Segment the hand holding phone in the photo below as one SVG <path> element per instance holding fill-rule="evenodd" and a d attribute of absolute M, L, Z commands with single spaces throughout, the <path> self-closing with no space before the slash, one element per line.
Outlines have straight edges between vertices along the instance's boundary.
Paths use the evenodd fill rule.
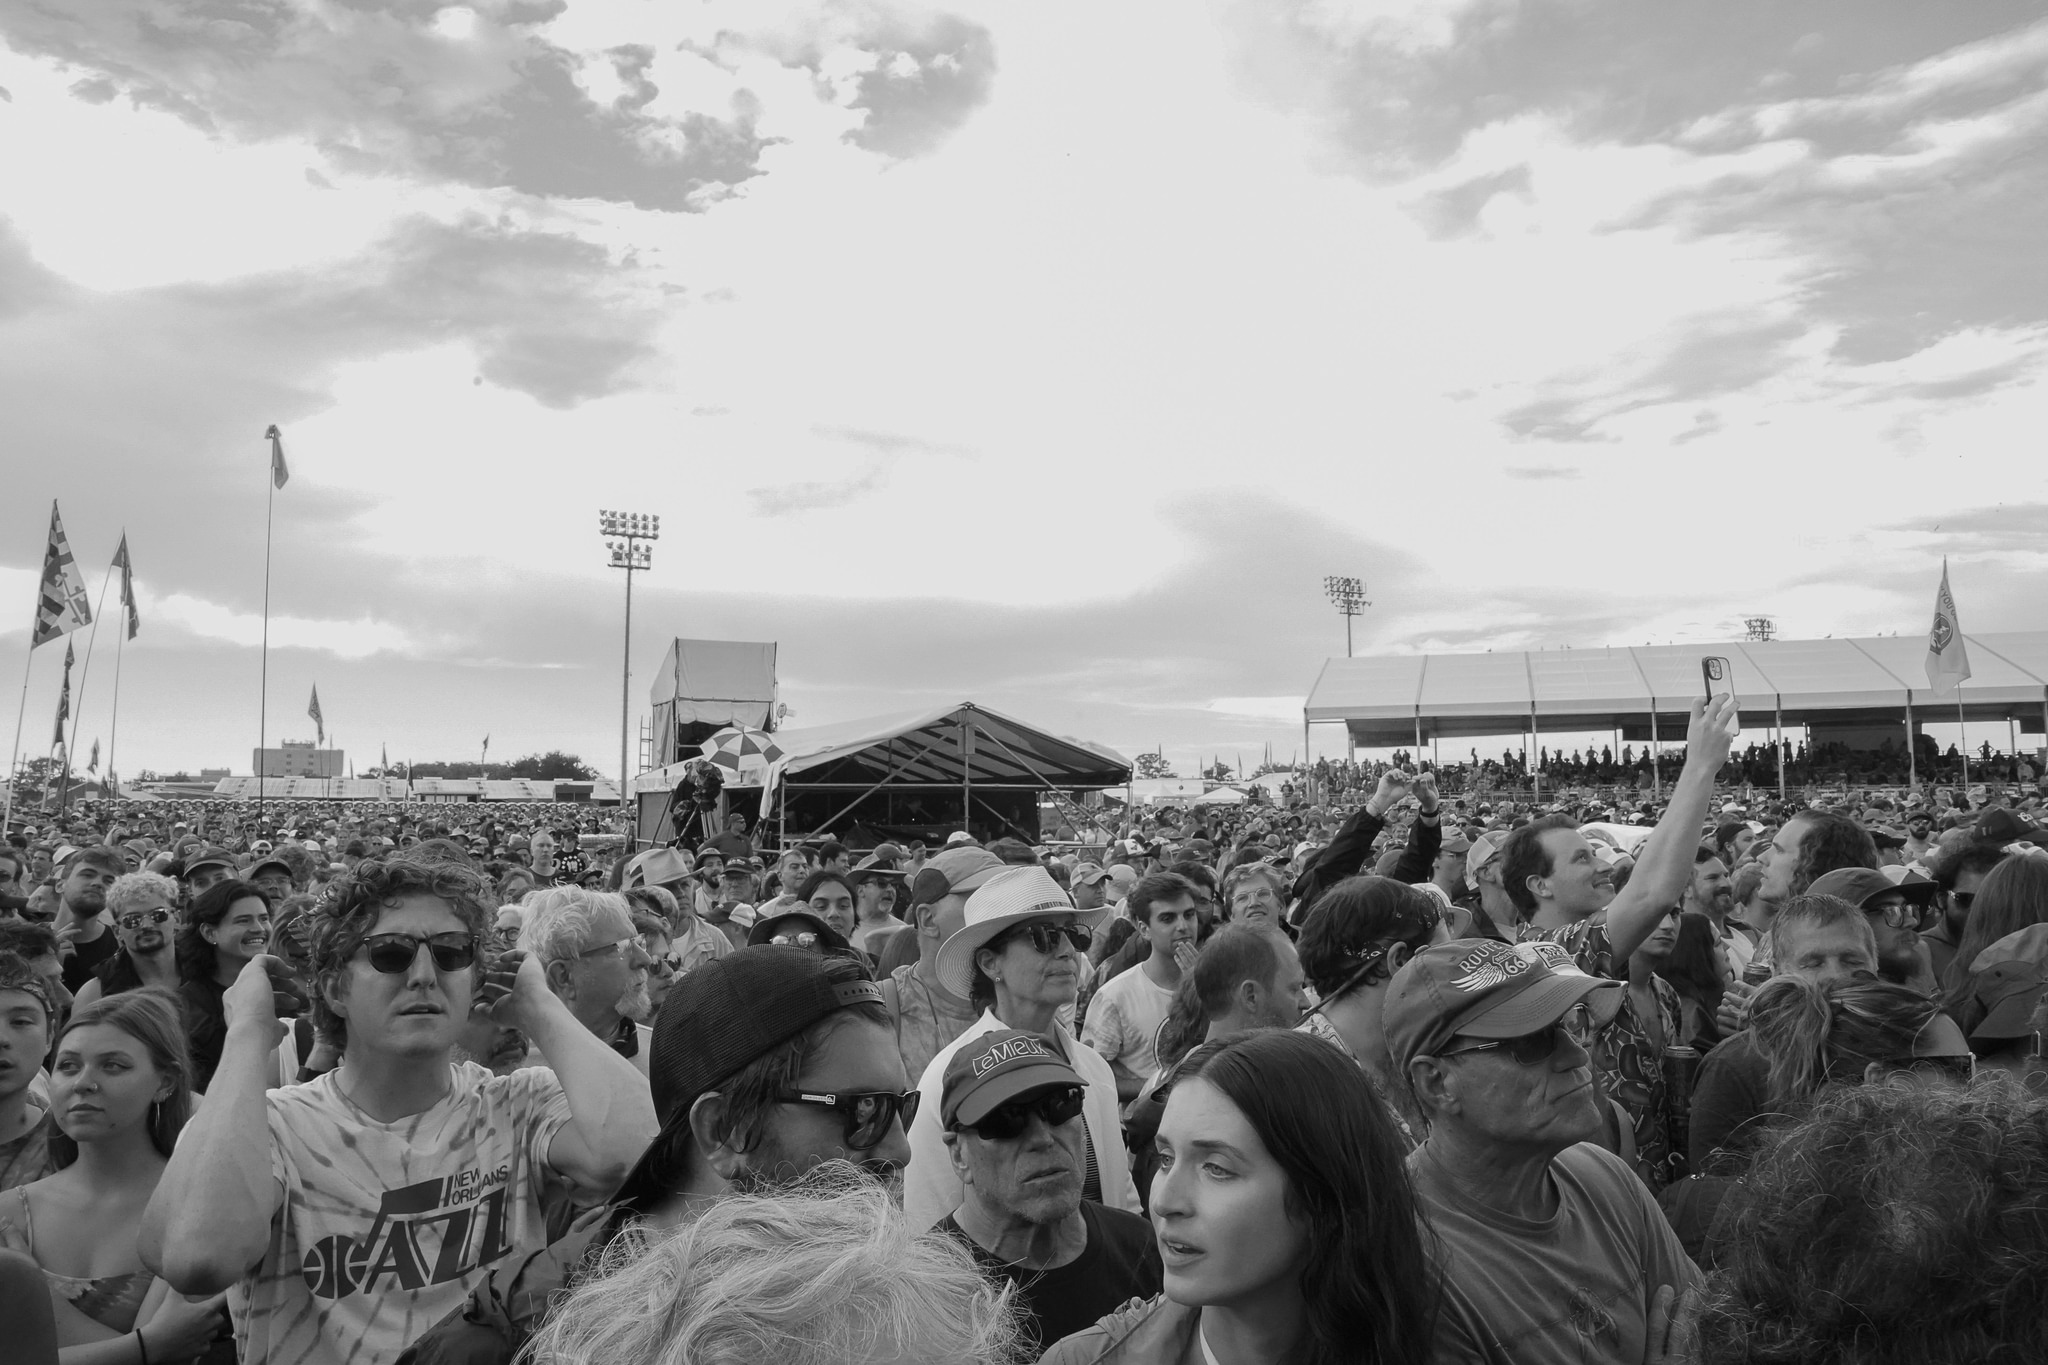
<path fill-rule="evenodd" d="M 1732 690 L 1730 663 L 1725 656 L 1703 656 L 1700 661 L 1705 695 L 1709 700 L 1718 692 L 1727 692 Z"/>

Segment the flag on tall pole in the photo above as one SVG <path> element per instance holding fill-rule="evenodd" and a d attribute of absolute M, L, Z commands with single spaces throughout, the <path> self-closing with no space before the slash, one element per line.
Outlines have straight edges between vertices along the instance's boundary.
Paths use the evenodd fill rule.
<path fill-rule="evenodd" d="M 62 525 L 57 503 L 53 500 L 49 537 L 41 580 L 31 649 L 90 624 L 92 615 L 83 579 L 72 554 Z"/>
<path fill-rule="evenodd" d="M 114 561 L 121 574 L 121 603 L 125 609 L 127 624 L 125 638 L 134 638 L 139 629 L 139 615 L 134 595 L 132 569 L 124 530 Z"/>
<path fill-rule="evenodd" d="M 55 722 L 53 742 L 51 746 L 53 750 L 61 748 L 65 745 L 65 724 L 71 712 L 71 673 L 75 659 L 73 647 L 67 642 L 63 676 Z"/>
<path fill-rule="evenodd" d="M 288 483 L 289 473 L 282 447 L 281 434 L 278 427 L 273 424 L 267 428 L 265 435 L 271 443 L 271 475 L 274 489 L 281 489 Z"/>
<path fill-rule="evenodd" d="M 92 743 L 88 765 L 86 770 L 90 773 L 97 773 L 100 754 L 99 740 L 95 738 Z"/>
<path fill-rule="evenodd" d="M 324 721 L 317 693 L 317 685 L 313 685 L 307 715 L 316 722 L 316 735 L 317 741 L 322 748 L 325 744 L 324 727 Z"/>
<path fill-rule="evenodd" d="M 1936 695 L 1943 695 L 1969 678 L 1971 674 L 1967 651 L 1949 581 L 1945 556 L 1937 596 L 1926 661 L 1926 669 L 1930 687 Z"/>

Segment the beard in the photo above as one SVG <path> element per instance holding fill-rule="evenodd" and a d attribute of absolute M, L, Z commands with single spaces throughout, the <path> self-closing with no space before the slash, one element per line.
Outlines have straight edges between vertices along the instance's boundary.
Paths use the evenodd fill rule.
<path fill-rule="evenodd" d="M 651 1011 L 651 1001 L 646 981 L 637 981 L 620 995 L 614 1006 L 615 1011 L 623 1017 L 637 1021 L 645 1019 Z"/>

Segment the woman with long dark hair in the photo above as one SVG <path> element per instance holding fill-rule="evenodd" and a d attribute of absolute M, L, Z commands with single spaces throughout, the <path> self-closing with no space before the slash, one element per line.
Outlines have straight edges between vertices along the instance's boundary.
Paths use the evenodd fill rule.
<path fill-rule="evenodd" d="M 53 1175 L 0 1195 L 0 1244 L 28 1255 L 42 1270 L 55 1313 L 62 1365 L 129 1365 L 137 1361 L 185 1361 L 201 1353 L 227 1326 L 221 1315 L 223 1296 L 187 1301 L 143 1268 L 135 1233 L 190 1109 L 189 1070 L 178 1003 L 161 988 L 142 988 L 96 1001 L 74 1013 L 57 1041 L 51 1078 Z"/>
<path fill-rule="evenodd" d="M 2000 939 L 2038 923 L 2048 922 L 2048 854 L 2013 854 L 1996 864 L 1983 878 L 1969 906 L 1962 934 L 1943 981 L 1943 1004 L 1968 1028 L 1981 1021 L 1968 1016 L 1975 1008 L 1970 999 L 1976 981 L 1975 961 L 1984 949 Z"/>
<path fill-rule="evenodd" d="M 1148 1303 L 1123 1310 L 1053 1346 L 1040 1365 L 1200 1365 L 1211 1359 L 1258 1365 L 1417 1365 L 1433 1360 L 1491 1360 L 1467 1309 L 1447 1292 L 1434 1270 L 1394 1130 L 1357 1066 L 1321 1040 L 1288 1031 L 1262 1030 L 1204 1044 L 1185 1058 L 1170 1091 L 1157 1140 L 1160 1158 L 1151 1196 L 1152 1218 L 1164 1265 L 1164 1294 Z"/>

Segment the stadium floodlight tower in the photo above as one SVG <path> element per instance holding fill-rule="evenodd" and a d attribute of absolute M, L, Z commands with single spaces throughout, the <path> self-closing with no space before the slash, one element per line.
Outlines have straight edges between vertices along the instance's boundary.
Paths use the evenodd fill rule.
<path fill-rule="evenodd" d="M 1353 652 L 1352 631 L 1352 620 L 1371 604 L 1365 596 L 1365 585 L 1361 578 L 1331 575 L 1324 578 L 1324 589 L 1330 601 L 1345 618 L 1347 657 L 1351 657 Z"/>
<path fill-rule="evenodd" d="M 600 510 L 600 528 L 610 554 L 610 567 L 626 570 L 626 583 L 622 680 L 621 748 L 619 797 L 622 816 L 629 802 L 629 744 L 631 709 L 630 685 L 631 613 L 633 574 L 651 568 L 652 542 L 659 539 L 660 516 L 643 513 Z"/>

